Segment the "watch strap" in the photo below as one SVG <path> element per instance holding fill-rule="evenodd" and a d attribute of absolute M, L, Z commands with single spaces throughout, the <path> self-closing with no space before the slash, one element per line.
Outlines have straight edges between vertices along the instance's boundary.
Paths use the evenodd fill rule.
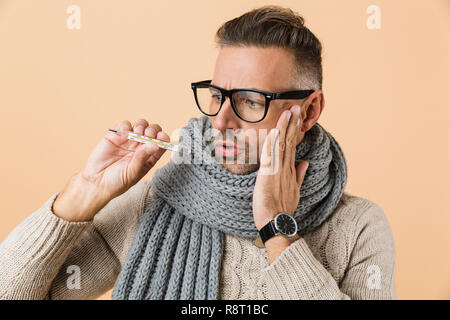
<path fill-rule="evenodd" d="M 271 220 L 263 227 L 259 230 L 259 232 L 262 242 L 264 243 L 269 239 L 277 234 L 273 222 L 273 220 Z"/>

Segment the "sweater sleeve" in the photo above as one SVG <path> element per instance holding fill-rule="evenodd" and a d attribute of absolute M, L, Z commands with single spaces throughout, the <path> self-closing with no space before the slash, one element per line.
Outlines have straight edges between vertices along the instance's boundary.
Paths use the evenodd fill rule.
<path fill-rule="evenodd" d="M 394 279 L 395 265 L 395 252 L 392 234 L 388 223 L 381 208 L 373 203 L 357 220 L 348 219 L 354 224 L 351 229 L 355 232 L 348 237 L 352 239 L 353 247 L 347 266 L 341 266 L 345 271 L 342 280 L 338 283 L 322 264 L 315 258 L 304 238 L 299 239 L 293 243 L 271 264 L 263 270 L 263 274 L 270 299 L 299 299 L 303 300 L 320 299 L 335 300 L 358 299 L 395 299 Z M 343 261 L 338 257 L 335 261 Z"/>
<path fill-rule="evenodd" d="M 55 193 L 37 210 L 30 215 L 14 229 L 0 245 L 0 299 L 88 299 L 97 297 L 111 288 L 120 271 L 122 262 L 125 258 L 144 206 L 149 185 L 149 180 L 142 180 L 126 192 L 110 201 L 92 220 L 84 222 L 70 222 L 57 217 L 52 210 L 53 203 L 60 192 Z"/>

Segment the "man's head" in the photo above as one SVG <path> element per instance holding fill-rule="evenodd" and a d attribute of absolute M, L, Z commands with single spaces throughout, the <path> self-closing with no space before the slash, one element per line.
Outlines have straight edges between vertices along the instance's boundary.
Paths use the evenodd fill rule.
<path fill-rule="evenodd" d="M 251 11 L 222 25 L 216 33 L 216 40 L 220 49 L 211 83 L 224 89 L 233 89 L 240 88 L 255 89 L 278 93 L 295 90 L 316 90 L 311 95 L 304 99 L 298 100 L 275 100 L 271 101 L 266 117 L 261 121 L 256 123 L 250 123 L 240 119 L 233 111 L 229 99 L 225 99 L 219 113 L 215 116 L 210 118 L 213 128 L 223 133 L 222 138 L 218 142 L 228 137 L 224 133 L 232 129 L 235 134 L 235 140 L 227 140 L 238 144 L 245 141 L 246 146 L 245 150 L 247 159 L 251 149 L 256 150 L 258 157 L 257 163 L 243 163 L 236 161 L 224 163 L 224 167 L 235 174 L 244 174 L 257 170 L 259 166 L 259 156 L 263 142 L 259 134 L 262 129 L 268 132 L 276 126 L 279 117 L 283 111 L 298 104 L 301 108 L 302 127 L 297 144 L 303 139 L 304 133 L 310 129 L 317 121 L 324 106 L 322 87 L 321 45 L 318 39 L 304 25 L 303 18 L 289 9 L 273 6 L 265 6 Z M 220 155 L 227 153 L 221 144 L 216 146 L 216 153 Z"/>

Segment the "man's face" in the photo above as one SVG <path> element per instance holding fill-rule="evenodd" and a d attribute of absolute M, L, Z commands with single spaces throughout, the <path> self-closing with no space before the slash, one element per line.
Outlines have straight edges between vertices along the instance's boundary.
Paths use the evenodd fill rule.
<path fill-rule="evenodd" d="M 277 47 L 265 48 L 228 46 L 221 48 L 216 63 L 212 80 L 212 84 L 228 90 L 237 88 L 256 89 L 271 92 L 281 92 L 309 88 L 299 88 L 295 86 L 294 63 L 294 56 L 288 51 Z M 218 115 L 209 118 L 213 128 L 221 133 L 220 138 L 216 138 L 216 156 L 221 159 L 224 167 L 231 172 L 237 174 L 245 174 L 258 170 L 261 149 L 264 142 L 265 133 L 269 133 L 271 129 L 275 128 L 281 113 L 295 104 L 301 106 L 303 115 L 303 100 L 272 100 L 266 116 L 262 121 L 255 123 L 249 123 L 238 118 L 234 112 L 228 98 L 226 98 Z M 234 146 L 244 146 L 246 148 L 234 150 Z M 300 135 L 297 144 L 302 140 L 304 134 Z M 231 129 L 235 137 L 229 135 Z M 258 155 L 255 162 L 254 158 L 254 154 Z M 223 146 L 225 140 L 228 146 Z"/>

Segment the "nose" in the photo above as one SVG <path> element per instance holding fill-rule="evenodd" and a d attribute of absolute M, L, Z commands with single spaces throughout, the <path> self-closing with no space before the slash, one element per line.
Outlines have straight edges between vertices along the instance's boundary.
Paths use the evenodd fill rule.
<path fill-rule="evenodd" d="M 223 132 L 227 129 L 231 129 L 236 130 L 240 128 L 239 122 L 240 120 L 234 112 L 231 105 L 230 101 L 228 97 L 226 97 L 220 110 L 218 114 L 211 118 L 211 122 L 214 128 Z"/>

